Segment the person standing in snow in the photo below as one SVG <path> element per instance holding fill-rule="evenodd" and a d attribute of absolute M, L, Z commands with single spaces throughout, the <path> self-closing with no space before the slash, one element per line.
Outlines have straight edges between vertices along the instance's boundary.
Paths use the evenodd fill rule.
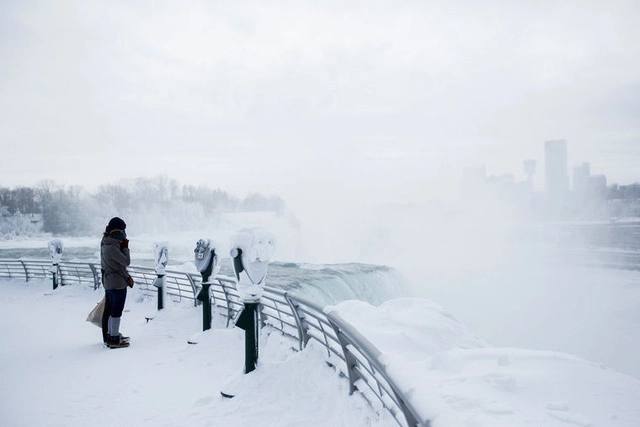
<path fill-rule="evenodd" d="M 128 245 L 129 241 L 125 232 L 126 224 L 121 218 L 114 217 L 109 222 L 105 230 L 101 243 L 101 255 L 102 281 L 105 292 L 105 306 L 102 318 L 103 341 L 110 348 L 121 348 L 129 346 L 128 337 L 123 337 L 119 331 L 121 318 L 127 296 L 127 286 L 132 287 L 134 283 L 126 268 L 130 263 L 130 251 Z"/>

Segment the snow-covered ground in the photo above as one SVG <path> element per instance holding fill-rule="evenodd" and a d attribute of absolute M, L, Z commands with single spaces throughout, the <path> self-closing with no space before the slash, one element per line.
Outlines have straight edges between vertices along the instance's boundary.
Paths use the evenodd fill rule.
<path fill-rule="evenodd" d="M 0 350 L 0 415 L 4 426 L 108 426 L 125 425 L 148 426 L 314 426 L 389 426 L 395 423 L 385 411 L 374 411 L 358 395 L 348 396 L 348 383 L 324 363 L 325 353 L 314 345 L 299 353 L 291 350 L 292 342 L 276 333 L 262 333 L 260 363 L 256 372 L 243 377 L 243 336 L 241 330 L 216 328 L 200 336 L 198 345 L 187 345 L 187 338 L 201 329 L 201 310 L 187 303 L 171 304 L 148 323 L 144 316 L 155 311 L 155 301 L 141 298 L 135 289 L 130 293 L 122 324 L 123 331 L 132 336 L 131 348 L 110 350 L 102 346 L 99 329 L 83 320 L 103 294 L 84 287 L 70 285 L 51 292 L 49 282 L 1 282 L 0 287 L 0 332 L 4 340 Z M 446 310 L 422 297 L 389 300 L 377 308 L 361 301 L 347 301 L 330 308 L 354 325 L 381 350 L 383 362 L 424 416 L 431 418 L 433 426 L 637 426 L 640 418 L 640 380 L 570 355 L 557 352 L 493 347 L 465 327 Z M 218 392 L 240 376 L 245 388 L 232 400 L 222 398 Z"/>
<path fill-rule="evenodd" d="M 232 400 L 221 398 L 220 390 L 243 370 L 243 332 L 238 329 L 215 329 L 201 336 L 197 345 L 188 345 L 187 339 L 202 328 L 201 310 L 188 304 L 171 305 L 153 320 L 147 323 L 144 316 L 154 312 L 155 303 L 151 299 L 141 302 L 134 291 L 130 292 L 122 323 L 122 330 L 133 338 L 131 346 L 125 349 L 109 349 L 102 346 L 100 330 L 84 320 L 88 312 L 102 296 L 102 291 L 95 292 L 80 286 L 63 287 L 51 293 L 49 282 L 0 282 L 0 304 L 3 344 L 0 348 L 0 375 L 2 382 L 0 401 L 0 418 L 4 426 L 223 426 L 365 425 L 385 423 L 384 416 L 379 420 L 360 398 L 349 399 L 347 385 L 322 362 L 323 352 L 310 351 L 297 354 L 290 351 L 291 343 L 276 335 L 262 337 L 260 369 L 253 373 L 248 387 Z"/>

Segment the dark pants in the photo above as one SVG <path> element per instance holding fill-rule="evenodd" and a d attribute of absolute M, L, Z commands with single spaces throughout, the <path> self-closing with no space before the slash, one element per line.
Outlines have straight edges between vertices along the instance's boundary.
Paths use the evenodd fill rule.
<path fill-rule="evenodd" d="M 121 317 L 123 312 L 127 293 L 127 289 L 126 287 L 122 289 L 110 290 L 105 290 L 105 305 L 101 321 L 103 341 L 107 343 L 108 327 L 108 321 L 109 317 Z"/>

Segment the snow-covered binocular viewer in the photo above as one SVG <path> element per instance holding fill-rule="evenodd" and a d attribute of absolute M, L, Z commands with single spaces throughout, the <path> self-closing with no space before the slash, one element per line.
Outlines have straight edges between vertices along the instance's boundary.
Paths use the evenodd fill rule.
<path fill-rule="evenodd" d="M 62 241 L 55 239 L 48 242 L 48 248 L 50 252 L 51 260 L 53 265 L 57 265 L 61 261 L 63 249 Z"/>
<path fill-rule="evenodd" d="M 166 266 L 168 262 L 168 245 L 165 243 L 155 243 L 154 248 L 154 260 L 156 264 L 155 271 L 156 269 L 156 274 L 160 275 L 164 275 Z"/>
<path fill-rule="evenodd" d="M 196 267 L 201 274 L 203 283 L 208 282 L 210 277 L 215 275 L 219 271 L 218 258 L 216 253 L 216 249 L 209 239 L 200 239 L 197 243 L 194 252 L 194 259 Z"/>
<path fill-rule="evenodd" d="M 52 265 L 50 267 L 50 271 L 52 275 L 52 281 L 54 291 L 58 286 L 58 282 L 59 264 L 62 258 L 63 246 L 62 242 L 58 238 L 53 240 L 49 241 L 48 246 L 51 258 Z"/>
<path fill-rule="evenodd" d="M 259 301 L 263 293 L 268 266 L 275 248 L 273 236 L 268 232 L 260 228 L 242 229 L 232 239 L 230 254 L 233 262 L 233 267 L 237 283 L 237 290 L 240 297 L 243 301 L 248 303 Z"/>

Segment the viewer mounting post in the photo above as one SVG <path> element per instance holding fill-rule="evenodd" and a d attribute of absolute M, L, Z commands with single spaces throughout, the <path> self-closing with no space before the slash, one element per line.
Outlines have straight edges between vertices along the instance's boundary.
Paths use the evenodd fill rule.
<path fill-rule="evenodd" d="M 52 282 L 54 291 L 58 286 L 58 278 L 60 271 L 59 264 L 61 260 L 63 250 L 63 246 L 62 241 L 58 239 L 54 239 L 48 243 L 48 247 L 50 252 L 51 260 L 52 264 L 50 268 L 50 272 L 52 273 Z"/>
<path fill-rule="evenodd" d="M 245 331 L 245 365 L 244 372 L 248 373 L 256 369 L 257 362 L 259 353 L 258 348 L 258 333 L 259 329 L 258 322 L 258 312 L 259 302 L 255 302 L 243 300 L 244 305 L 243 309 L 237 319 L 235 325 Z M 231 251 L 231 256 L 233 260 L 234 271 L 236 272 L 236 279 L 239 279 L 239 273 L 244 271 L 241 260 L 243 251 L 239 248 L 236 248 Z"/>

